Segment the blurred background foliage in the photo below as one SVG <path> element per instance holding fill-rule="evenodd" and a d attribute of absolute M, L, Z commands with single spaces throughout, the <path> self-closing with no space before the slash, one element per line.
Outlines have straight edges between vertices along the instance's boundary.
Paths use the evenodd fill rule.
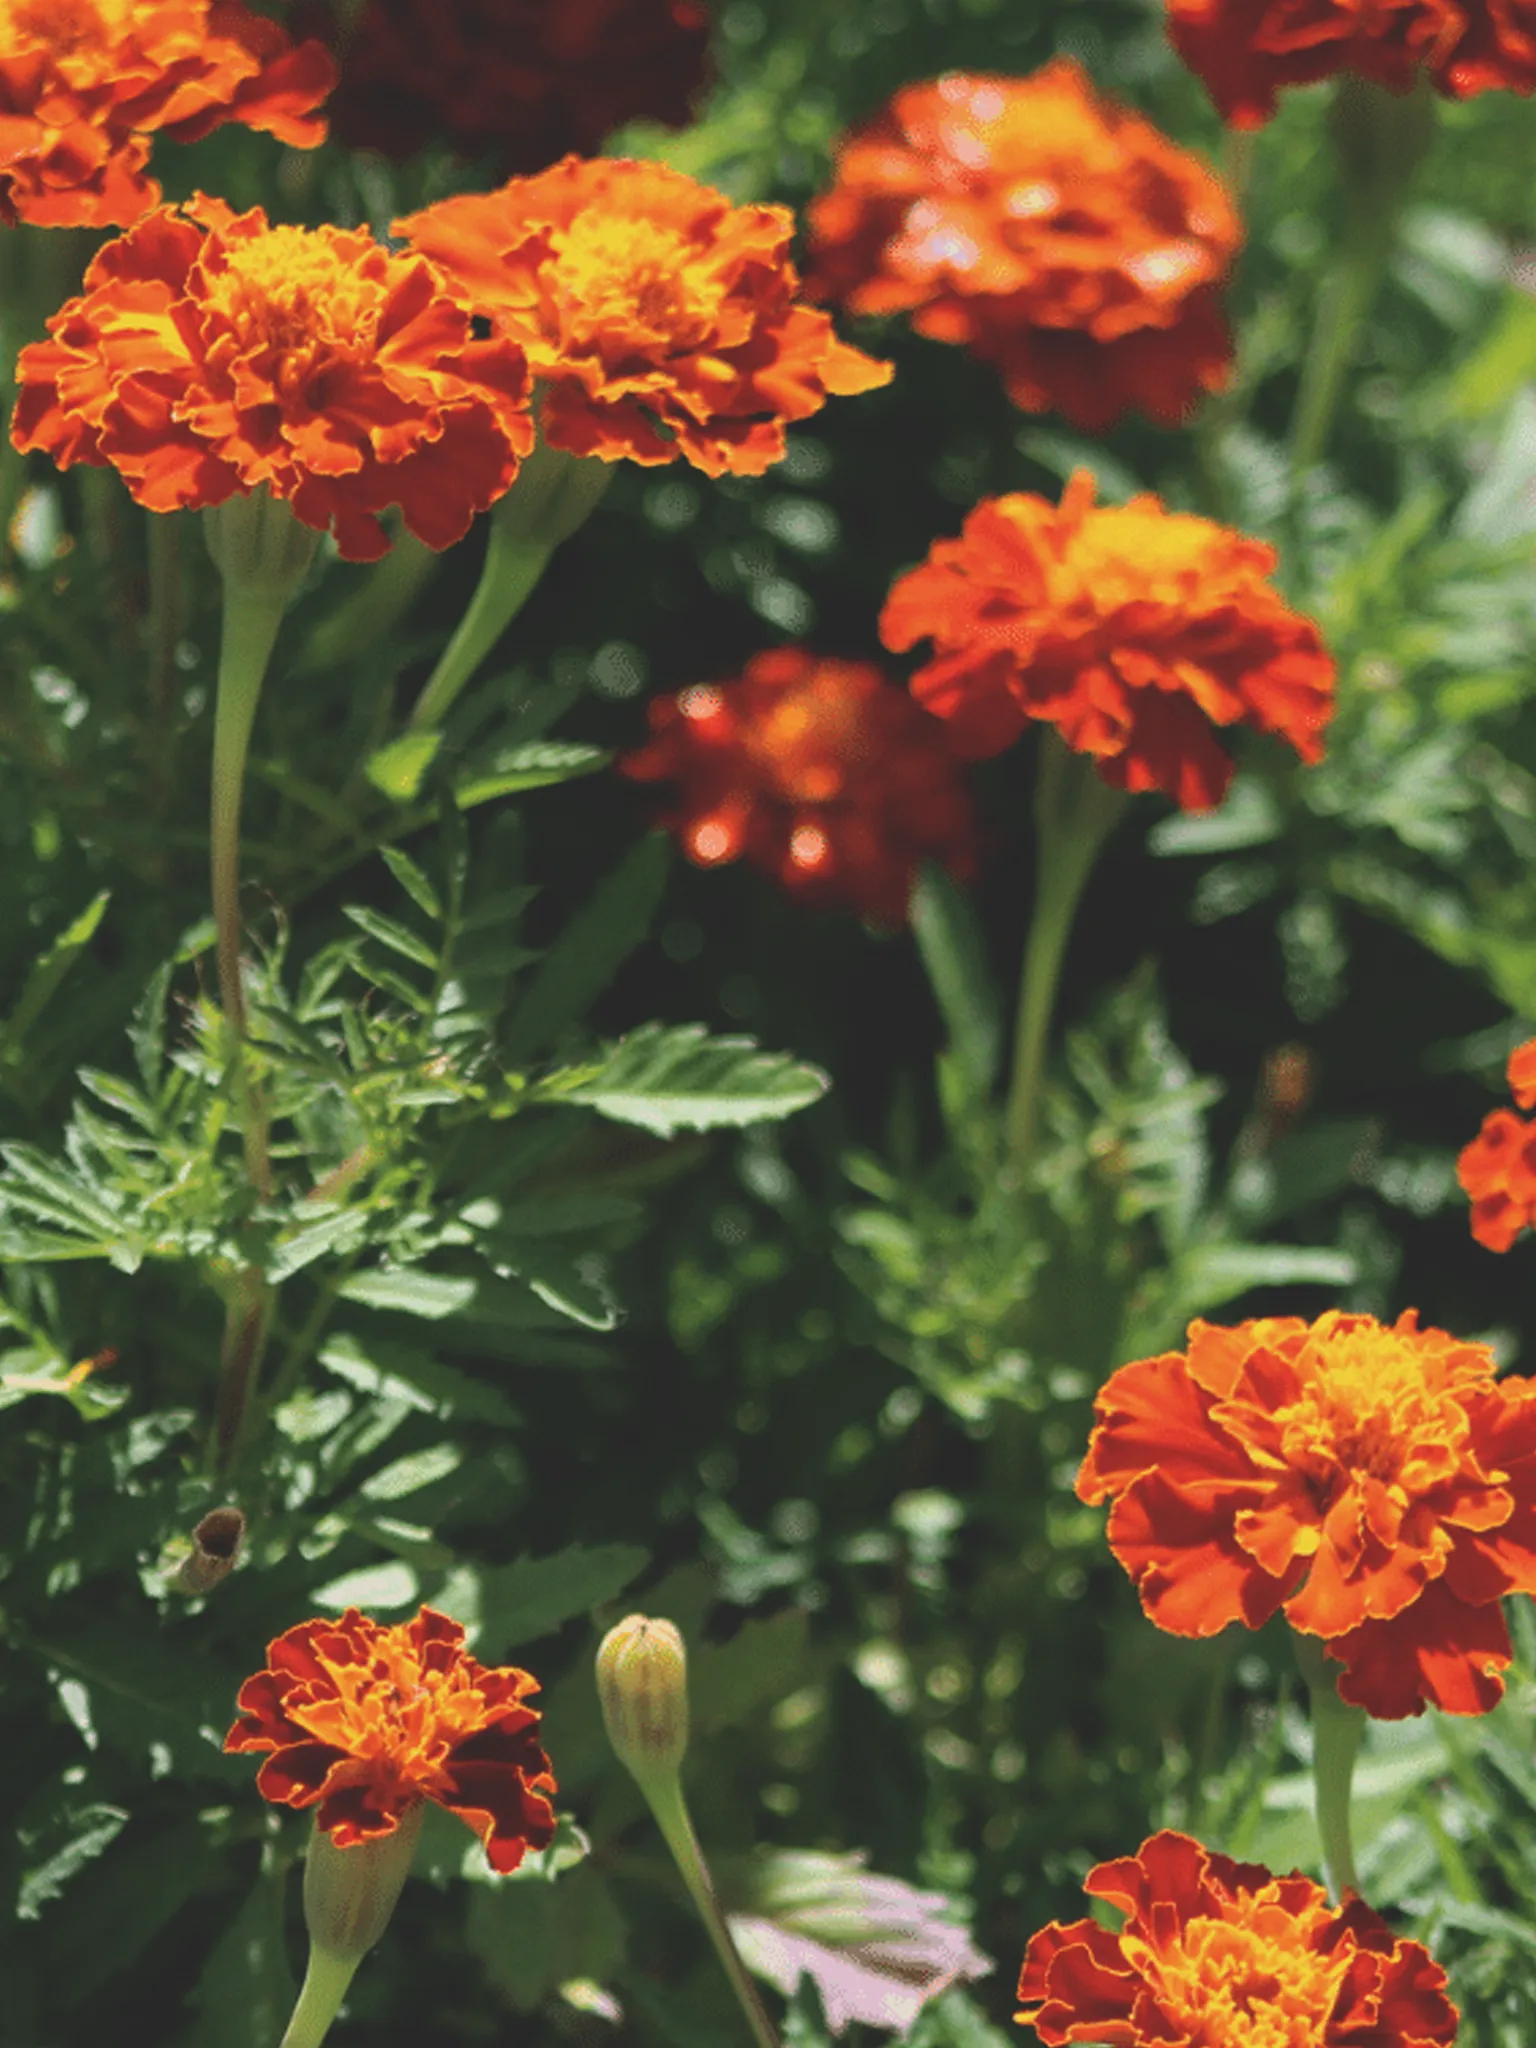
<path fill-rule="evenodd" d="M 1097 1384 L 1123 1358 L 1177 1343 L 1189 1316 L 1405 1307 L 1529 1364 L 1528 1260 L 1473 1245 L 1453 1170 L 1536 1006 L 1536 118 L 1509 98 L 1441 108 L 1325 465 L 1293 491 L 1282 443 L 1341 203 L 1320 90 L 1290 94 L 1245 167 L 1249 241 L 1232 297 L 1240 374 L 1189 435 L 1130 424 L 1097 444 L 1012 410 L 987 370 L 890 322 L 856 337 L 898 364 L 890 389 L 825 410 L 759 482 L 623 468 L 463 704 L 419 804 L 400 804 L 364 776 L 474 587 L 479 539 L 439 562 L 324 567 L 289 617 L 258 723 L 247 803 L 247 908 L 264 951 L 257 1029 L 286 1142 L 330 1170 L 372 1146 L 365 1187 L 275 1221 L 251 1217 L 220 1108 L 203 872 L 216 594 L 191 520 L 147 525 L 110 475 L 9 466 L 0 715 L 0 1098 L 5 1430 L 0 1453 L 5 2042 L 60 2048 L 110 2035 L 189 2048 L 273 2048 L 292 1993 L 303 1822 L 271 1813 L 217 1743 L 270 1635 L 349 1599 L 392 1619 L 426 1598 L 474 1626 L 477 1653 L 537 1671 L 568 1830 L 536 1871 L 492 1882 L 463 1834 L 437 1831 L 334 2036 L 346 2048 L 610 2037 L 696 2048 L 739 2025 L 631 1788 L 604 1749 L 588 1665 L 598 1629 L 630 1605 L 676 1618 L 695 1643 L 695 1817 L 741 1912 L 773 1890 L 752 1848 L 867 1852 L 870 1869 L 936 1894 L 996 1969 L 950 1989 L 917 2022 L 923 2048 L 999 2041 L 1025 1939 L 1076 1906 L 1081 1873 L 1170 1820 L 1233 1852 L 1317 1865 L 1304 1791 L 1305 1728 L 1280 1642 L 1174 1643 L 1150 1629 L 1071 1486 Z M 962 948 L 975 971 L 933 995 L 914 939 L 803 911 L 753 875 L 670 862 L 607 753 L 638 741 L 647 694 L 730 675 L 766 644 L 874 658 L 887 584 L 984 494 L 1056 487 L 1081 462 L 1113 499 L 1144 487 L 1275 540 L 1291 598 L 1320 617 L 1342 668 L 1327 763 L 1306 772 L 1255 746 L 1218 815 L 1184 819 L 1139 799 L 1093 879 L 1070 957 L 1040 1200 L 1024 1212 L 987 1185 L 984 1100 L 1032 885 L 1027 746 L 978 770 L 988 861 L 970 903 L 933 884 L 924 944 Z M 904 82 L 955 67 L 1027 72 L 1059 49 L 1212 158 L 1223 134 L 1150 8 L 1120 0 L 717 0 L 713 84 L 693 130 L 621 137 L 743 197 L 802 204 L 824 183 L 834 137 Z M 1364 1771 L 1366 1874 L 1454 1968 L 1470 2045 L 1515 2048 L 1536 2031 L 1536 1681 L 1527 1624 L 1523 1673 L 1495 1716 L 1375 1731 Z M 166 180 L 300 219 L 374 223 L 478 178 L 440 150 L 400 167 L 332 147 L 301 160 L 234 129 L 160 162 Z M 164 1590 L 193 1522 L 231 1490 L 208 1472 L 224 1297 L 252 1258 L 284 1280 L 264 1399 L 232 1488 L 253 1519 L 244 1565 L 204 1602 Z M 755 1037 L 832 1077 L 783 1063 L 722 1129 L 604 1118 L 604 1047 L 649 1019 Z M 11 342 L 70 289 L 87 249 L 64 234 L 15 261 Z M 818 2043 L 825 2020 L 803 1985 L 787 2035 Z"/>

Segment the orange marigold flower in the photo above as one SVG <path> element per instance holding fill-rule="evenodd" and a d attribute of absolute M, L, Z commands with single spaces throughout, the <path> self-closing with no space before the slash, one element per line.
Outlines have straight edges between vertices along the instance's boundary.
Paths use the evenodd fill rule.
<path fill-rule="evenodd" d="M 1471 1201 L 1471 1231 L 1476 1240 L 1495 1252 L 1506 1252 L 1525 1229 L 1536 1227 L 1536 1121 L 1527 1120 L 1504 1108 L 1487 1115 L 1477 1136 L 1463 1149 L 1458 1160 L 1458 1180 Z M 1523 1109 L 1536 1108 L 1536 1041 L 1524 1042 L 1510 1054 L 1506 1075 L 1516 1103 Z"/>
<path fill-rule="evenodd" d="M 1175 1635 L 1208 1637 L 1236 1620 L 1256 1629 L 1282 1608 L 1294 1629 L 1323 1640 L 1328 1657 L 1341 1665 L 1340 1697 L 1385 1720 L 1419 1713 L 1427 1701 L 1450 1713 L 1483 1713 L 1500 1698 L 1511 1649 L 1499 1602 L 1508 1592 L 1536 1592 L 1536 1385 L 1497 1379 L 1490 1349 L 1419 1325 L 1412 1310 L 1388 1328 L 1367 1315 L 1330 1312 L 1310 1325 L 1298 1318 L 1263 1319 L 1228 1328 L 1192 1323 L 1186 1350 L 1125 1365 L 1104 1386 L 1077 1492 L 1088 1503 L 1111 1499 L 1108 1542 L 1136 1585 L 1150 1620 Z"/>
<path fill-rule="evenodd" d="M 1058 410 L 1083 429 L 1097 433 L 1133 407 L 1168 425 L 1184 420 L 1202 393 L 1224 385 L 1232 353 L 1219 295 L 1243 236 L 1239 217 L 1213 173 L 1134 112 L 1096 94 L 1081 66 L 1062 57 L 1027 79 L 956 73 L 904 88 L 872 122 L 852 132 L 838 148 L 835 183 L 809 207 L 810 289 L 859 313 L 909 312 L 919 333 L 965 346 L 998 369 L 1015 404 L 1028 411 Z"/>
<path fill-rule="evenodd" d="M 342 74 L 330 107 L 333 130 L 348 146 L 372 148 L 399 160 L 442 138 L 463 156 L 490 157 L 501 175 L 541 170 L 570 150 L 592 153 L 617 126 L 638 118 L 681 127 L 690 117 L 690 100 L 703 82 L 709 23 L 700 0 L 475 0 L 365 0 L 359 13 L 336 0 L 307 0 L 294 13 L 303 30 L 322 36 L 336 52 Z"/>
<path fill-rule="evenodd" d="M 212 506 L 264 486 L 310 527 L 333 532 L 343 557 L 373 560 L 389 547 L 377 513 L 398 504 L 411 531 L 433 548 L 447 548 L 510 483 L 533 439 L 528 369 L 519 350 L 505 339 L 475 340 L 471 312 L 424 258 L 391 254 L 365 232 L 269 225 L 259 208 L 237 216 L 220 201 L 199 197 L 181 208 L 160 208 L 99 252 L 86 273 L 85 289 L 48 322 L 50 338 L 22 350 L 12 436 L 18 449 L 43 449 L 63 468 L 79 462 L 116 467 L 136 500 L 153 511 Z"/>
<path fill-rule="evenodd" d="M 1267 580 L 1278 559 L 1270 546 L 1194 515 L 1167 512 L 1155 496 L 1141 495 L 1118 507 L 1095 507 L 1092 476 L 1077 472 L 1057 508 L 1031 493 L 985 500 L 968 515 L 959 539 L 935 541 L 925 562 L 895 582 L 881 616 L 881 637 L 895 651 L 930 638 L 936 654 L 911 680 L 915 696 L 953 727 L 958 747 L 973 757 L 1000 752 L 1034 719 L 1054 724 L 1069 747 L 1094 757 L 1104 781 L 1132 791 L 1161 789 L 1189 811 L 1219 804 L 1234 770 L 1211 728 L 1241 724 L 1281 735 L 1307 763 L 1322 756 L 1322 731 L 1332 713 L 1335 668 L 1312 621 L 1289 609 Z"/>
<path fill-rule="evenodd" d="M 622 772 L 637 779 L 674 781 L 679 792 L 663 819 L 695 864 L 712 867 L 744 856 L 806 901 L 846 905 L 887 924 L 904 923 L 914 871 L 923 859 L 937 859 L 962 880 L 975 872 L 975 840 L 969 798 L 943 729 L 870 664 L 835 660 L 788 647 L 753 656 L 738 681 L 697 686 L 651 701 L 651 742 L 621 761 Z"/>
<path fill-rule="evenodd" d="M 337 1620 L 306 1620 L 269 1644 L 267 1667 L 246 1681 L 237 1698 L 241 1714 L 225 1738 L 225 1751 L 266 1754 L 255 1782 L 272 1804 L 316 1810 L 317 1825 L 342 1849 L 393 1833 L 417 1802 L 428 1801 L 463 1819 L 484 1844 L 492 1869 L 505 1873 L 552 1839 L 556 1820 L 546 1795 L 556 1787 L 538 1737 L 539 1712 L 525 1703 L 538 1683 L 520 1668 L 486 1668 L 465 1651 L 462 1626 L 425 1606 L 412 1622 L 385 1627 L 350 1607 Z"/>
<path fill-rule="evenodd" d="M 263 130 L 296 147 L 313 147 L 325 138 L 325 122 L 315 111 L 334 83 L 334 66 L 320 42 L 295 45 L 273 20 L 223 0 L 0 0 L 0 221 L 100 227 L 129 224 L 158 203 L 161 189 L 146 173 L 154 133 L 192 142 L 227 121 Z"/>
<path fill-rule="evenodd" d="M 454 196 L 393 224 L 395 232 L 442 265 L 501 333 L 523 349 L 542 388 L 539 424 L 549 445 L 579 455 L 660 465 L 681 457 L 708 474 L 759 474 L 785 453 L 785 425 L 817 412 L 829 396 L 860 392 L 888 382 L 892 371 L 836 338 L 827 315 L 797 302 L 798 276 L 786 253 L 795 222 L 781 206 L 733 206 L 723 195 L 660 163 L 570 158 L 537 176 L 512 180 L 494 194 Z"/>
<path fill-rule="evenodd" d="M 1536 13 L 1526 0 L 1320 0 L 1302 15 L 1286 0 L 1168 0 L 1169 33 L 1181 57 L 1202 80 L 1224 119 L 1237 128 L 1259 127 L 1273 115 L 1280 88 L 1314 82 L 1347 71 L 1396 91 L 1408 91 L 1422 68 L 1438 92 L 1459 99 L 1497 88 L 1528 94 L 1536 87 Z"/>
<path fill-rule="evenodd" d="M 1020 2023 L 1033 2027 L 1046 2048 L 1077 2042 L 1148 2048 L 1187 2043 L 1328 2048 L 1450 2048 L 1460 2017 L 1445 1994 L 1446 1974 L 1419 1943 L 1399 1937 L 1355 1895 L 1335 1909 L 1320 1886 L 1298 1872 L 1286 1877 L 1208 1851 L 1190 1837 L 1168 1829 L 1146 1840 L 1136 1855 L 1096 1866 L 1085 1879 L 1084 1891 L 1127 1916 L 1115 1933 L 1091 1918 L 1053 1924 L 1032 1938 L 1018 1986 Z"/>

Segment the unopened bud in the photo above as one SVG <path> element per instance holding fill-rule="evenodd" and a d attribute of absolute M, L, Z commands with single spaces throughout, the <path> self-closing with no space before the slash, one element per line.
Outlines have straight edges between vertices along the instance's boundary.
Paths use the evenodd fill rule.
<path fill-rule="evenodd" d="M 355 1966 L 383 1934 L 407 1877 L 420 1834 L 425 1808 L 420 1800 L 405 1810 L 392 1833 L 341 1848 L 316 1824 L 305 1863 L 303 1898 L 306 1923 L 313 1947 L 329 1958 Z"/>
<path fill-rule="evenodd" d="M 682 1637 L 673 1622 L 636 1615 L 625 1618 L 604 1637 L 596 1656 L 597 1685 L 610 1743 L 620 1760 L 639 1779 L 676 1771 L 687 1749 L 689 1731 L 686 1648 Z"/>

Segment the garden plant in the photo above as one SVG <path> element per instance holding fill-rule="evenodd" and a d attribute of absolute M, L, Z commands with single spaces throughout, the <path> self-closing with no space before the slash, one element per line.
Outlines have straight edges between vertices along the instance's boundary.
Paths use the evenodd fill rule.
<path fill-rule="evenodd" d="M 0 1770 L 6 1808 L 0 2048 L 477 2048 L 477 2044 L 980 2048 L 1531 2048 L 1536 2030 L 1536 446 L 1536 0 L 237 0 L 0 0 L 0 1410 Z"/>

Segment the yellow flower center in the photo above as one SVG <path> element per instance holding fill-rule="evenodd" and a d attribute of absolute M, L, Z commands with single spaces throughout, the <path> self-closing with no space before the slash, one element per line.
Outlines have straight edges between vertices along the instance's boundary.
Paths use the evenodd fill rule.
<path fill-rule="evenodd" d="M 674 353 L 698 346 L 713 329 L 719 295 L 688 238 L 669 226 L 593 208 L 578 215 L 557 244 L 551 279 L 554 307 L 565 343 L 578 349 L 602 350 L 605 342 L 628 354 L 636 344 L 663 344 Z"/>
<path fill-rule="evenodd" d="M 112 48 L 134 24 L 136 15 L 148 11 L 139 0 L 0 0 L 0 44 L 6 57 L 13 57 L 39 47 L 59 56 Z"/>
<path fill-rule="evenodd" d="M 1282 1908 L 1269 1885 L 1259 1892 L 1234 1899 L 1221 1918 L 1191 1919 L 1170 1944 L 1155 1946 L 1139 1936 L 1122 1936 L 1124 1954 L 1144 1976 L 1160 2014 L 1192 2048 L 1316 2048 L 1322 2040 L 1354 1951 L 1347 1941 L 1328 1954 L 1317 1954 L 1307 1942 L 1311 1928 L 1327 1920 L 1327 1909 L 1314 1907 L 1296 1916 Z"/>
<path fill-rule="evenodd" d="M 451 1749 L 485 1724 L 485 1700 L 461 1662 L 441 1671 L 423 1669 L 404 1628 L 382 1630 L 368 1663 L 326 1663 L 335 1694 L 310 1703 L 288 1704 L 290 1719 L 319 1741 L 355 1758 L 391 1765 L 401 1779 L 423 1787 L 437 1773 Z"/>
<path fill-rule="evenodd" d="M 225 240 L 226 267 L 210 276 L 207 303 L 226 320 L 240 355 L 260 354 L 281 393 L 299 387 L 321 362 L 335 355 L 370 356 L 388 291 L 379 265 L 360 263 L 326 237 L 293 226 L 278 226 L 253 240 Z"/>
<path fill-rule="evenodd" d="M 1476 1356 L 1451 1362 L 1425 1355 L 1422 1346 L 1392 1331 L 1369 1326 L 1316 1332 L 1296 1360 L 1302 1387 L 1299 1399 L 1278 1413 L 1284 1457 L 1296 1468 L 1318 1472 L 1339 1468 L 1414 1492 L 1462 1466 L 1471 1429 L 1463 1402 L 1465 1386 L 1491 1376 Z"/>

